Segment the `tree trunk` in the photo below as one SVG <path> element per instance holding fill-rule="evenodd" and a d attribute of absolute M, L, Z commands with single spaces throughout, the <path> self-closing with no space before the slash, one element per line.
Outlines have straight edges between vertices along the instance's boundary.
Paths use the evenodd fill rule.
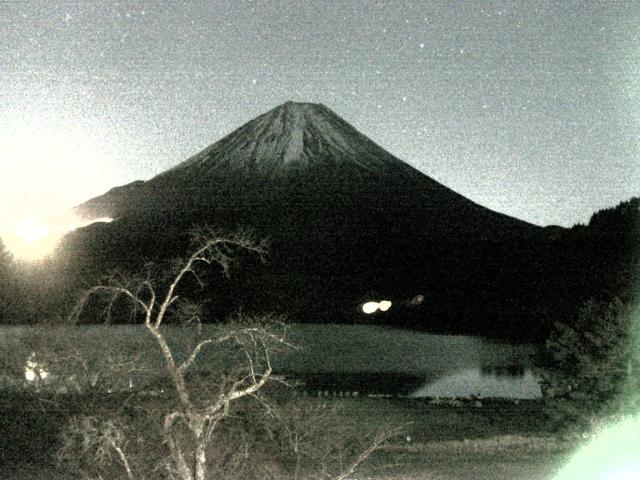
<path fill-rule="evenodd" d="M 195 469 L 195 480 L 206 480 L 207 466 L 206 461 L 206 442 L 201 440 L 198 443 L 196 450 L 195 458 L 196 462 Z"/>
<path fill-rule="evenodd" d="M 174 445 L 172 449 L 172 456 L 174 460 L 175 467 L 181 480 L 194 480 L 193 474 L 191 470 L 188 466 L 179 448 Z"/>
<path fill-rule="evenodd" d="M 299 480 L 300 476 L 301 461 L 298 443 L 298 442 L 297 434 L 294 443 L 295 466 L 294 475 L 294 480 Z"/>
<path fill-rule="evenodd" d="M 165 440 L 168 446 L 176 469 L 181 480 L 193 480 L 193 473 L 185 459 L 180 445 L 176 443 L 178 441 L 174 438 L 173 431 L 173 422 L 176 420 L 169 418 L 165 418 L 164 433 Z"/>

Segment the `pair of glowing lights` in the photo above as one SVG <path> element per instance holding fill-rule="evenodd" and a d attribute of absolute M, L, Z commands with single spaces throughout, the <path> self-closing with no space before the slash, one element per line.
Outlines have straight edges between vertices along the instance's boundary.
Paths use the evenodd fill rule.
<path fill-rule="evenodd" d="M 392 302 L 388 300 L 383 300 L 378 302 L 374 301 L 370 301 L 363 304 L 361 308 L 363 313 L 368 314 L 372 314 L 378 311 L 385 312 L 389 310 L 392 306 Z"/>

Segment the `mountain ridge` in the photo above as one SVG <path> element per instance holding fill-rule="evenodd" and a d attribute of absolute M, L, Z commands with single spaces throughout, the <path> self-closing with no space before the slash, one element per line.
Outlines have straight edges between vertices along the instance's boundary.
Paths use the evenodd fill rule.
<path fill-rule="evenodd" d="M 244 124 L 186 160 L 144 182 L 139 181 L 115 188 L 76 207 L 73 212 L 86 219 L 104 217 L 118 218 L 144 210 L 166 211 L 206 209 L 210 206 L 234 209 L 267 203 L 314 208 L 344 209 L 360 203 L 360 208 L 404 212 L 416 222 L 420 222 L 420 211 L 434 225 L 447 223 L 451 235 L 464 235 L 465 231 L 477 230 L 477 236 L 499 235 L 503 232 L 530 232 L 541 228 L 483 207 L 434 180 L 388 152 L 322 104 L 286 102 Z M 437 219 L 455 216 L 457 211 L 464 218 L 459 223 L 452 218 L 443 223 Z"/>
<path fill-rule="evenodd" d="M 212 163 L 239 169 L 247 168 L 240 162 L 249 160 L 251 168 L 258 168 L 261 174 L 277 174 L 293 164 L 300 162 L 307 165 L 320 159 L 326 161 L 329 157 L 336 163 L 349 161 L 362 168 L 374 171 L 381 168 L 387 163 L 396 164 L 401 161 L 364 136 L 323 104 L 303 103 L 288 101 L 259 116 L 236 129 L 215 143 L 160 175 L 191 166 L 207 164 L 211 168 Z M 221 152 L 242 165 L 235 164 L 227 158 L 221 158 Z M 365 158 L 355 158 L 361 154 Z"/>

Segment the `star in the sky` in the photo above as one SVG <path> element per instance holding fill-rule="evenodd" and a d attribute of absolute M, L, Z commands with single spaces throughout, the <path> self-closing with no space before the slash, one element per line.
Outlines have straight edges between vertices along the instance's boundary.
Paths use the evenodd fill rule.
<path fill-rule="evenodd" d="M 215 12 L 203 2 L 165 2 L 163 8 L 133 7 L 128 20 L 124 5 L 88 14 L 101 2 L 73 2 L 73 9 L 50 2 L 12 1 L 14 28 L 0 28 L 0 51 L 9 65 L 2 67 L 9 80 L 0 83 L 0 98 L 15 98 L 15 111 L 42 118 L 40 92 L 47 92 L 62 66 L 70 66 L 64 76 L 79 98 L 87 91 L 97 97 L 85 114 L 90 117 L 100 107 L 105 137 L 115 138 L 111 125 L 125 124 L 120 115 L 135 118 L 138 126 L 156 122 L 158 131 L 175 127 L 166 120 L 178 116 L 185 122 L 181 132 L 158 143 L 148 127 L 135 126 L 139 146 L 131 147 L 127 134 L 118 139 L 123 148 L 113 158 L 120 176 L 112 181 L 122 183 L 160 172 L 208 141 L 288 98 L 324 103 L 403 159 L 482 203 L 497 198 L 475 188 L 473 168 L 463 173 L 444 160 L 458 158 L 475 142 L 476 171 L 484 172 L 484 158 L 501 158 L 490 149 L 499 136 L 507 164 L 509 153 L 537 158 L 553 167 L 560 158 L 576 159 L 577 168 L 606 151 L 629 162 L 625 172 L 612 168 L 595 173 L 576 170 L 566 182 L 579 177 L 581 184 L 617 185 L 608 198 L 625 198 L 632 189 L 626 185 L 639 178 L 634 101 L 640 89 L 633 76 L 639 64 L 630 47 L 625 63 L 602 47 L 618 41 L 636 44 L 639 13 L 627 2 L 605 2 L 596 8 L 585 2 L 571 11 L 559 2 L 452 10 L 445 2 L 368 2 L 345 0 L 343 8 L 318 12 L 310 2 L 281 1 L 291 8 L 267 8 L 259 15 L 249 13 L 254 4 L 223 1 Z M 577 220 L 575 204 L 563 212 L 530 211 L 527 219 L 542 224 L 554 222 L 568 225 Z M 513 208 L 521 199 L 519 182 L 514 178 L 502 200 L 489 206 L 522 216 L 528 207 Z M 429 126 L 418 146 L 398 135 L 410 118 Z M 219 105 L 215 129 L 201 122 L 189 124 L 210 104 Z M 486 127 L 463 140 L 447 132 L 468 128 L 478 115 L 483 117 Z M 45 95 L 54 110 L 62 112 L 74 94 Z M 132 166 L 132 147 L 140 157 L 158 159 L 151 169 Z M 116 102 L 123 91 L 140 100 L 124 107 Z M 581 120 L 579 129 L 567 124 L 565 116 L 573 111 Z M 166 91 L 180 92 L 168 102 L 158 101 L 157 94 Z M 545 183 L 550 198 L 562 194 L 560 186 Z M 87 28 L 61 34 L 82 19 Z M 582 140 L 566 145 L 558 141 L 563 135 Z M 385 113 L 385 122 L 366 114 L 372 111 Z M 531 123 L 532 111 L 549 121 Z M 184 35 L 197 36 L 198 41 L 184 41 Z M 597 200 L 598 190 L 584 195 Z M 535 99 L 531 105 L 522 101 L 529 95 Z M 27 127 L 14 121 L 17 130 Z M 578 45 L 580 55 L 571 54 Z M 409 48 L 399 53 L 400 44 Z M 22 95 L 21 88 L 34 97 Z"/>

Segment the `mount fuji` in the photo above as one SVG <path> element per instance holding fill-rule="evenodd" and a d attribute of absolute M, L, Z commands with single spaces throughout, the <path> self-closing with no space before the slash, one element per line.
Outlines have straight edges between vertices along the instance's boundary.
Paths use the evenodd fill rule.
<path fill-rule="evenodd" d="M 456 238 L 501 238 L 505 236 L 528 234 L 536 230 L 535 226 L 479 206 L 403 162 L 370 140 L 328 108 L 319 104 L 287 102 L 256 118 L 192 157 L 146 182 L 140 181 L 116 188 L 77 207 L 74 213 L 86 219 L 108 217 L 117 219 L 145 212 L 188 212 L 202 209 L 259 208 L 266 203 L 286 206 L 295 218 L 294 209 L 309 209 L 332 213 L 346 219 L 355 213 L 355 223 L 365 223 L 369 221 L 360 209 L 388 218 L 395 223 L 418 222 L 411 230 L 418 230 L 426 237 L 452 236 Z"/>
<path fill-rule="evenodd" d="M 304 311 L 341 312 L 371 295 L 386 295 L 401 299 L 419 293 L 434 293 L 438 300 L 431 304 L 435 311 L 454 312 L 446 307 L 463 299 L 473 308 L 475 296 L 480 303 L 524 273 L 511 265 L 522 254 L 517 246 L 543 238 L 545 229 L 480 206 L 434 180 L 386 151 L 322 104 L 286 102 L 252 120 L 185 161 L 147 181 L 139 181 L 115 188 L 76 207 L 75 214 L 86 219 L 108 217 L 115 221 L 80 229 L 66 239 L 61 249 L 83 258 L 79 261 L 110 267 L 141 265 L 142 260 L 168 258 L 185 250 L 190 226 L 206 224 L 225 231 L 245 226 L 271 241 L 271 254 L 267 266 L 252 265 L 237 281 L 254 284 L 260 292 L 261 305 L 276 306 L 285 301 L 297 314 Z"/>

